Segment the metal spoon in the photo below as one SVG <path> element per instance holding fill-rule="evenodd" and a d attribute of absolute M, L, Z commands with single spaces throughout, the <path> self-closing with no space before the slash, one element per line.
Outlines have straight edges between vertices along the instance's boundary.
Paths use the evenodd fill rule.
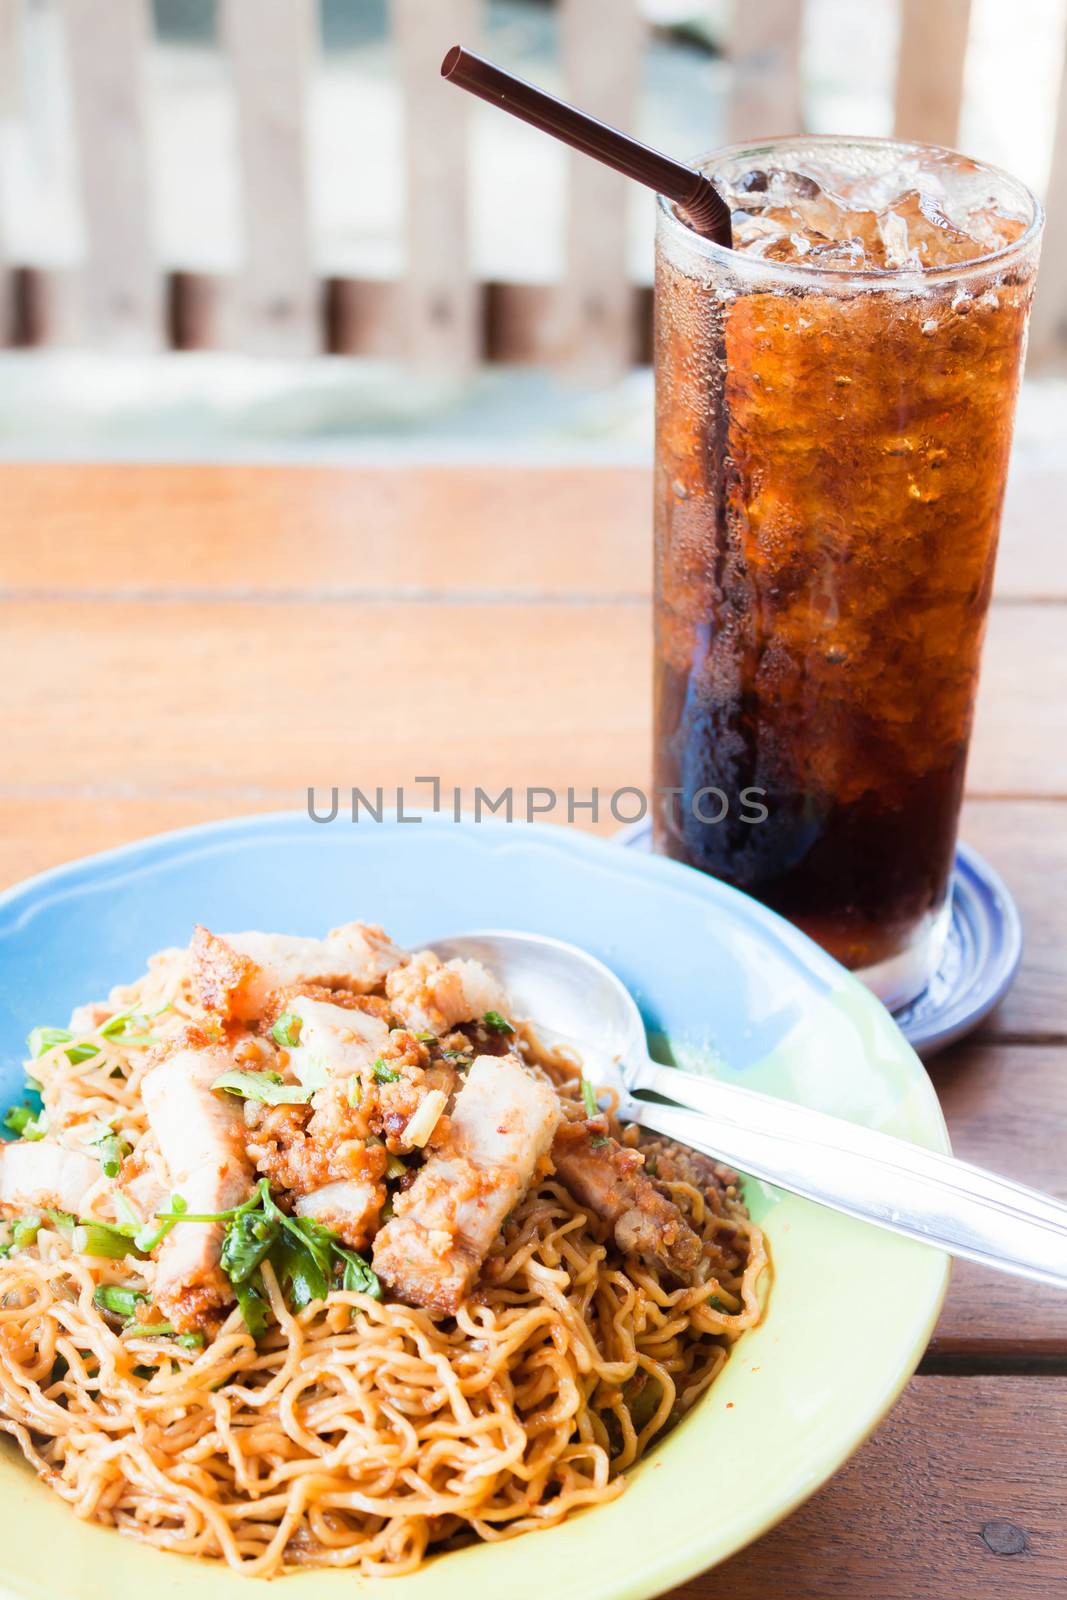
<path fill-rule="evenodd" d="M 587 1078 L 618 1091 L 620 1117 L 688 1145 L 780 1187 L 854 1217 L 1008 1273 L 1067 1288 L 1067 1206 L 1051 1197 L 953 1158 L 785 1100 L 651 1061 L 642 1020 L 631 994 L 604 964 L 563 940 L 506 931 L 486 931 L 435 940 L 430 946 L 440 958 L 478 958 L 501 979 L 517 1017 L 529 1018 L 548 1044 L 566 1042 L 580 1053 Z M 647 1091 L 676 1103 L 667 1106 L 637 1097 Z"/>

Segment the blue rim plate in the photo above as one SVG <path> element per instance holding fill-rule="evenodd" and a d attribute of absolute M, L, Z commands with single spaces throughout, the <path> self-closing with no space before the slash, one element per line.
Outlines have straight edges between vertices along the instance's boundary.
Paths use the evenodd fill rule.
<path fill-rule="evenodd" d="M 1023 942 L 1021 922 L 1015 902 L 1001 877 L 976 850 L 958 843 L 951 886 L 951 916 L 941 960 L 926 990 L 915 1000 L 894 1012 L 894 1019 L 915 1050 L 927 1059 L 974 1030 L 1002 1000 L 1015 978 L 1022 957 Z M 652 824 L 647 819 L 620 827 L 612 842 L 640 852 L 652 851 Z"/>
<path fill-rule="evenodd" d="M 31 1025 L 64 1021 L 71 1006 L 138 975 L 150 951 L 187 940 L 193 922 L 316 933 L 353 916 L 381 922 L 404 944 L 477 926 L 511 926 L 568 938 L 605 960 L 633 990 L 648 1025 L 679 1061 L 946 1150 L 947 1137 L 934 1090 L 915 1054 L 877 1001 L 804 936 L 755 902 L 687 868 L 567 830 L 425 816 L 419 824 L 315 824 L 302 814 L 247 817 L 157 837 L 47 872 L 0 895 L 0 955 L 5 1005 L 0 1021 L 0 1086 L 8 1102 L 20 1093 L 22 1040 Z M 468 1600 L 471 1591 L 517 1600 L 644 1600 L 726 1557 L 778 1521 L 838 1469 L 888 1409 L 921 1358 L 947 1287 L 947 1259 L 943 1255 L 749 1181 L 745 1199 L 768 1235 L 775 1272 L 763 1325 L 745 1335 L 706 1397 L 628 1478 L 626 1493 L 551 1530 L 437 1557 L 412 1577 L 359 1581 L 364 1600 Z M 0 1591 L 41 1600 L 105 1600 L 143 1588 L 168 1600 L 239 1600 L 248 1584 L 220 1566 L 169 1556 L 81 1522 L 8 1451 L 0 1453 Z M 325 1572 L 284 1578 L 315 1598 L 351 1592 L 351 1574 Z"/>

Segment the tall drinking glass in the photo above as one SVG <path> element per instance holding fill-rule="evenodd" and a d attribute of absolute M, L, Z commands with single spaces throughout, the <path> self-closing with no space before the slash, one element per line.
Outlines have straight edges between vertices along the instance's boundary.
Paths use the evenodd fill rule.
<path fill-rule="evenodd" d="M 1042 217 L 1030 191 L 1003 173 L 940 149 L 869 140 L 795 139 L 724 151 L 700 164 L 734 206 L 734 250 L 696 236 L 661 199 L 657 234 L 656 685 L 655 694 L 656 848 L 743 888 L 799 925 L 895 1006 L 921 993 L 942 951 L 961 795 Z"/>

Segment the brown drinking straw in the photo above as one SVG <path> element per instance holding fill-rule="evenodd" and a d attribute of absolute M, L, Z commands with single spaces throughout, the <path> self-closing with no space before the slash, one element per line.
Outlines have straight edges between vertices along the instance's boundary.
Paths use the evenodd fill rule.
<path fill-rule="evenodd" d="M 729 207 L 707 178 L 507 72 L 461 46 L 453 46 L 442 61 L 441 76 L 472 93 L 674 201 L 685 212 L 685 220 L 699 234 L 729 248 L 732 244 Z"/>

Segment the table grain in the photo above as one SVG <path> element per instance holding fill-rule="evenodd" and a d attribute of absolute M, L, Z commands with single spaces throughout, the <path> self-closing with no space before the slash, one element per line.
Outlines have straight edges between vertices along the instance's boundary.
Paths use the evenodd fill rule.
<path fill-rule="evenodd" d="M 474 787 L 573 786 L 578 795 L 649 783 L 649 475 L 635 468 L 365 468 L 0 465 L 0 883 L 152 832 L 224 816 L 305 805 L 307 788 L 402 786 L 429 772 L 470 799 Z M 925 1600 L 1067 1593 L 1067 1308 L 1055 1293 L 960 1265 L 925 1360 L 896 1409 L 841 1473 L 780 1527 L 709 1575 L 676 1591 L 676 1599 Z M 1027 938 L 1022 968 L 1012 994 L 975 1036 L 931 1064 L 957 1152 L 1067 1197 L 1067 596 L 1060 527 L 1067 472 L 1016 470 L 1009 491 L 965 803 L 963 835 L 1000 869 L 1019 901 Z M 579 811 L 580 824 L 608 834 L 615 822 Z"/>

